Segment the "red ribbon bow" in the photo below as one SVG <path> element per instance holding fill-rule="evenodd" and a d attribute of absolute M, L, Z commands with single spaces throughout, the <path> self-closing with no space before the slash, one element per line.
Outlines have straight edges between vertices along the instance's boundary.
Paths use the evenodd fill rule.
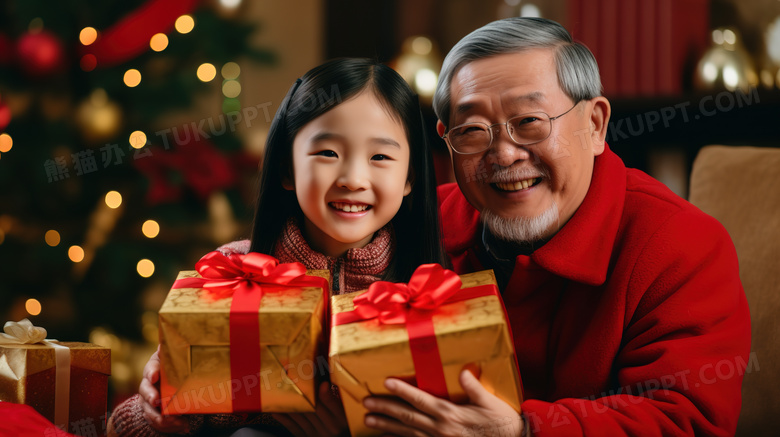
<path fill-rule="evenodd" d="M 319 277 L 306 276 L 306 268 L 300 263 L 280 263 L 275 257 L 254 252 L 245 255 L 235 254 L 226 256 L 216 251 L 207 254 L 196 263 L 196 268 L 202 278 L 183 278 L 176 281 L 173 288 L 204 288 L 214 300 L 232 296 L 229 318 L 230 336 L 230 354 L 231 378 L 236 381 L 249 375 L 259 376 L 261 368 L 260 330 L 258 312 L 264 291 L 268 291 L 270 287 L 318 287 L 322 289 L 326 303 L 329 292 L 327 279 Z M 256 391 L 240 390 L 234 393 L 233 412 L 248 412 L 261 410 L 261 394 L 259 385 Z"/>
<path fill-rule="evenodd" d="M 299 262 L 280 264 L 277 259 L 269 255 L 253 252 L 245 255 L 233 254 L 226 256 L 216 250 L 205 255 L 196 263 L 195 268 L 202 278 L 184 278 L 176 281 L 173 288 L 205 288 L 214 299 L 219 299 L 234 296 L 236 292 L 253 292 L 259 290 L 262 285 L 287 285 L 306 275 L 306 268 Z"/>
<path fill-rule="evenodd" d="M 408 284 L 386 282 L 382 281 L 371 284 L 368 291 L 355 298 L 354 302 L 356 314 L 364 320 L 376 318 L 383 324 L 405 324 L 411 311 L 429 311 L 438 308 L 461 289 L 462 283 L 460 278 L 455 272 L 448 270 L 437 264 L 425 264 L 416 269 Z"/>

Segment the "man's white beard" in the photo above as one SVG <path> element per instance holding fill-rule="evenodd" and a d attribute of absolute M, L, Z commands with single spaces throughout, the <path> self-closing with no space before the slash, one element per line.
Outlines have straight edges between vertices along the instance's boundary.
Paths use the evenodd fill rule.
<path fill-rule="evenodd" d="M 559 211 L 556 203 L 553 201 L 552 206 L 538 216 L 529 218 L 525 217 L 504 218 L 499 216 L 487 209 L 480 212 L 480 219 L 494 237 L 503 240 L 518 243 L 530 243 L 544 239 L 551 229 L 558 229 L 559 225 Z"/>

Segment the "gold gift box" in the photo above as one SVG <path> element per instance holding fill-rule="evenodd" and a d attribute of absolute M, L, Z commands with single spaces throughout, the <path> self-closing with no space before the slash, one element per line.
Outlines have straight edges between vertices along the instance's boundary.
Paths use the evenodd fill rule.
<path fill-rule="evenodd" d="M 216 300 L 208 296 L 207 290 L 196 288 L 175 288 L 170 291 L 159 312 L 161 375 L 161 394 L 164 414 L 205 414 L 233 412 L 232 394 L 240 390 L 261 390 L 261 402 L 256 411 L 271 412 L 314 412 L 315 399 L 318 369 L 327 367 L 323 357 L 316 357 L 321 345 L 324 311 L 327 302 L 320 287 L 290 287 L 284 292 L 278 291 L 278 286 L 263 286 L 273 291 L 264 293 L 258 313 L 261 343 L 261 367 L 259 376 L 231 380 L 229 312 L 232 298 Z M 328 278 L 328 270 L 309 270 L 306 275 Z M 196 271 L 179 272 L 178 279 L 201 277 Z"/>
<path fill-rule="evenodd" d="M 519 412 L 522 399 L 512 340 L 499 297 L 492 295 L 443 305 L 432 317 L 450 400 L 457 403 L 466 402 L 466 397 L 459 383 L 459 374 L 465 367 L 472 370 L 486 389 L 506 402 Z M 330 380 L 339 387 L 352 436 L 372 436 L 384 433 L 364 426 L 364 416 L 368 412 L 362 405 L 363 399 L 370 395 L 388 395 L 388 391 L 384 386 L 385 379 L 392 377 L 413 382 L 415 373 L 405 325 L 383 325 L 374 320 L 370 320 L 331 327 L 330 362 L 333 373 Z M 493 270 L 461 275 L 462 289 L 496 283 Z M 362 291 L 331 297 L 332 309 L 334 314 L 354 309 L 353 301 Z"/>
<path fill-rule="evenodd" d="M 30 405 L 51 422 L 55 421 L 55 395 L 56 361 L 54 348 L 43 344 L 2 344 L 0 348 L 0 401 Z M 108 380 L 111 370 L 110 349 L 89 343 L 56 341 L 57 344 L 68 347 L 70 351 L 69 415 L 68 424 L 85 420 L 95 425 L 97 434 L 102 436 L 104 428 L 99 423 L 106 420 Z"/>

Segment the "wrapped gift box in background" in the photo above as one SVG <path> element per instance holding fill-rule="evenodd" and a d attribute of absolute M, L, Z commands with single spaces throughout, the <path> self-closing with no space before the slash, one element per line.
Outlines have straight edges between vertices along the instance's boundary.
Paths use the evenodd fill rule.
<path fill-rule="evenodd" d="M 91 430 L 89 435 L 104 436 L 107 405 L 108 378 L 111 366 L 110 349 L 93 344 L 77 342 L 59 342 L 47 339 L 46 343 L 37 342 L 33 344 L 0 344 L 0 401 L 29 405 L 54 424 L 63 427 Z M 53 345 L 64 346 L 65 361 L 57 357 L 57 351 Z M 66 381 L 57 380 L 64 375 Z"/>
<path fill-rule="evenodd" d="M 361 402 L 366 396 L 389 394 L 383 383 L 387 377 L 395 377 L 414 384 L 423 389 L 456 402 L 465 402 L 465 396 L 459 382 L 459 374 L 465 368 L 472 370 L 486 389 L 508 403 L 519 412 L 522 397 L 513 344 L 503 305 L 497 291 L 495 278 L 491 270 L 460 276 L 463 287 L 443 303 L 430 311 L 435 339 L 432 346 L 424 341 L 416 349 L 423 349 L 422 354 L 415 358 L 410 335 L 408 319 L 406 324 L 392 324 L 398 321 L 390 307 L 363 310 L 361 315 L 340 316 L 345 313 L 360 313 L 353 301 L 365 291 L 331 297 L 333 317 L 331 332 L 330 360 L 333 383 L 339 386 L 352 436 L 379 435 L 383 433 L 364 427 L 364 417 L 367 412 Z M 420 377 L 421 362 L 429 365 L 438 358 L 424 355 L 437 347 L 440 361 L 437 369 L 425 369 L 426 377 Z M 431 387 L 431 380 L 441 379 L 436 374 L 443 376 L 442 388 Z M 397 290 L 387 289 L 381 298 L 391 300 Z M 427 282 L 438 282 L 435 277 Z M 416 281 L 414 275 L 409 286 Z"/>
<path fill-rule="evenodd" d="M 322 351 L 323 324 L 328 292 L 328 271 L 306 271 L 300 263 L 280 264 L 273 258 L 259 254 L 225 256 L 215 252 L 202 259 L 196 267 L 198 271 L 182 271 L 159 311 L 161 354 L 161 391 L 163 414 L 201 414 L 243 412 L 314 412 L 318 368 L 327 367 L 323 357 L 317 363 L 317 353 Z M 236 299 L 244 299 L 244 314 L 255 328 L 230 329 L 236 316 Z M 223 287 L 223 291 L 214 291 L 208 283 L 196 288 L 201 277 L 212 275 L 211 282 Z M 295 264 L 299 273 L 280 275 L 276 268 L 286 269 Z M 254 272 L 248 258 L 258 263 L 271 262 Z M 235 289 L 224 293 L 224 284 L 234 280 Z M 213 262 L 231 265 L 207 269 L 202 268 Z M 251 357 L 253 348 L 259 355 Z"/>

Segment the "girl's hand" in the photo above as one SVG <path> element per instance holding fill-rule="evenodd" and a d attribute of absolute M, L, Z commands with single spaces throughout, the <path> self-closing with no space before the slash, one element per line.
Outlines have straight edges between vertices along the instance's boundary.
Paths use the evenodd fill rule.
<path fill-rule="evenodd" d="M 170 416 L 162 416 L 160 412 L 160 407 L 161 403 L 160 399 L 159 382 L 160 365 L 159 354 L 160 349 L 158 345 L 158 350 L 152 355 L 144 368 L 143 377 L 139 388 L 140 400 L 144 417 L 151 427 L 160 432 L 165 433 L 187 433 L 189 429 L 188 421 L 184 417 Z"/>
<path fill-rule="evenodd" d="M 224 255 L 227 256 L 235 254 L 239 254 L 243 255 L 248 253 L 251 245 L 251 241 L 247 239 L 248 240 L 240 240 L 231 242 L 221 246 L 216 249 Z"/>
<path fill-rule="evenodd" d="M 273 414 L 273 417 L 296 437 L 319 436 L 348 436 L 349 432 L 346 418 L 341 401 L 331 390 L 331 385 L 328 381 L 320 384 L 318 397 L 314 413 Z"/>
<path fill-rule="evenodd" d="M 365 420 L 367 426 L 402 436 L 468 436 L 473 435 L 496 436 L 522 436 L 524 425 L 521 416 L 509 405 L 487 391 L 470 371 L 465 370 L 460 373 L 460 382 L 471 404 L 458 405 L 446 400 L 438 398 L 398 379 L 387 379 L 385 385 L 391 393 L 401 399 L 385 397 L 367 397 L 363 403 L 373 414 L 367 414 Z"/>

